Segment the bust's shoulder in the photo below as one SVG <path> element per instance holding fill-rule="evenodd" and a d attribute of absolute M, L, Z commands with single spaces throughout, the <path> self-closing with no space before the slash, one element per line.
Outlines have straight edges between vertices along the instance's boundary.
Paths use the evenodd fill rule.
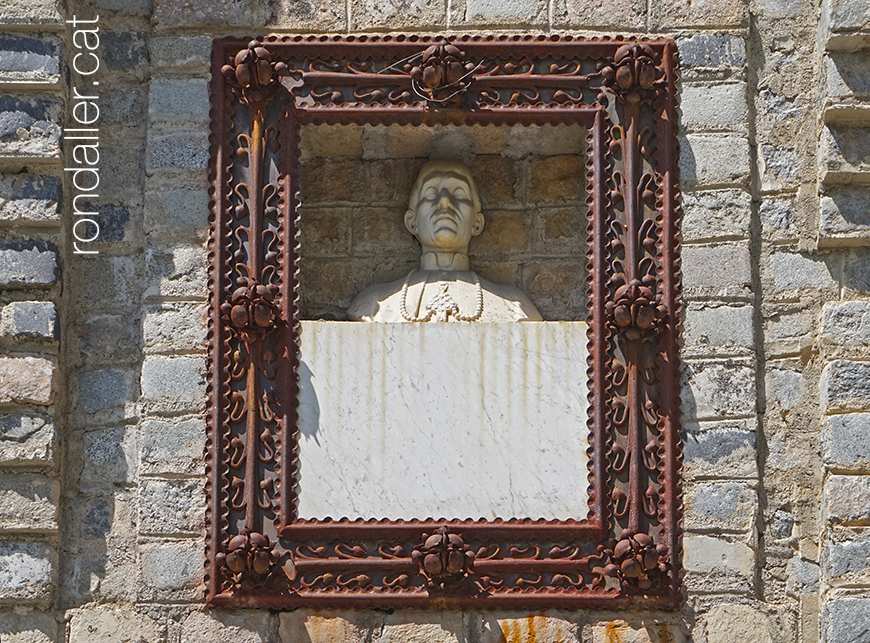
<path fill-rule="evenodd" d="M 401 293 L 405 279 L 403 278 L 394 281 L 375 284 L 364 289 L 354 297 L 347 310 L 347 316 L 349 320 L 358 321 L 371 321 L 376 318 L 381 319 L 385 314 L 384 305 L 388 299 L 394 298 Z"/>
<path fill-rule="evenodd" d="M 542 321 L 543 319 L 537 308 L 530 298 L 521 289 L 508 285 L 496 284 L 479 277 L 482 290 L 492 296 L 488 298 L 491 311 L 494 306 L 505 308 L 504 313 L 498 315 L 499 319 L 505 312 L 512 319 L 520 321 Z"/>

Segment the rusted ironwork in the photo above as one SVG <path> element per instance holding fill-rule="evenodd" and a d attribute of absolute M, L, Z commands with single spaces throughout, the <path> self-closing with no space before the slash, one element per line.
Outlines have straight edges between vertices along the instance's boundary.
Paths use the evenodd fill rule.
<path fill-rule="evenodd" d="M 206 586 L 210 605 L 279 609 L 303 606 L 402 607 L 452 606 L 460 608 L 610 607 L 631 604 L 673 608 L 681 598 L 679 343 L 680 288 L 676 108 L 676 48 L 671 40 L 588 39 L 550 36 L 285 36 L 249 42 L 229 37 L 215 42 L 212 72 L 210 292 Z M 304 520 L 297 517 L 298 447 L 296 421 L 298 385 L 298 212 L 300 127 L 336 123 L 399 125 L 491 125 L 576 124 L 587 128 L 588 249 L 586 270 L 588 287 L 589 473 L 586 481 L 565 481 L 588 486 L 589 513 L 570 520 Z"/>

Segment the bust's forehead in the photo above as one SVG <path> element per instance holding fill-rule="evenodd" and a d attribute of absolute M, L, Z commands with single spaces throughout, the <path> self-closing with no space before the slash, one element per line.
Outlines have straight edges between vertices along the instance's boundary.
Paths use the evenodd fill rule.
<path fill-rule="evenodd" d="M 421 185 L 425 186 L 427 184 L 434 181 L 441 180 L 452 179 L 461 181 L 471 186 L 472 184 L 472 179 L 470 174 L 461 171 L 440 169 L 433 169 L 422 176 Z"/>

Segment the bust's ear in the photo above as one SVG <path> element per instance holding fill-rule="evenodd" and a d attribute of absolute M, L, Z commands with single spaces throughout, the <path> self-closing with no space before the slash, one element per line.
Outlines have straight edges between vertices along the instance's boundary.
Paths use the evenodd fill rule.
<path fill-rule="evenodd" d="M 471 232 L 473 236 L 479 235 L 483 230 L 485 221 L 482 212 L 477 212 L 473 218 Z"/>
<path fill-rule="evenodd" d="M 404 219 L 405 226 L 412 235 L 417 236 L 417 230 L 416 211 L 409 209 L 405 212 Z"/>

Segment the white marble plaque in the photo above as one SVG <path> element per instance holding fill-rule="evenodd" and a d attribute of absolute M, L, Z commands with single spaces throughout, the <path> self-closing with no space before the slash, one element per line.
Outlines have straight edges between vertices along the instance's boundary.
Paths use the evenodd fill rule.
<path fill-rule="evenodd" d="M 510 518 L 583 519 L 587 513 L 587 324 L 579 322 L 436 323 L 375 323 L 302 321 L 299 401 L 300 455 L 299 518 Z"/>

